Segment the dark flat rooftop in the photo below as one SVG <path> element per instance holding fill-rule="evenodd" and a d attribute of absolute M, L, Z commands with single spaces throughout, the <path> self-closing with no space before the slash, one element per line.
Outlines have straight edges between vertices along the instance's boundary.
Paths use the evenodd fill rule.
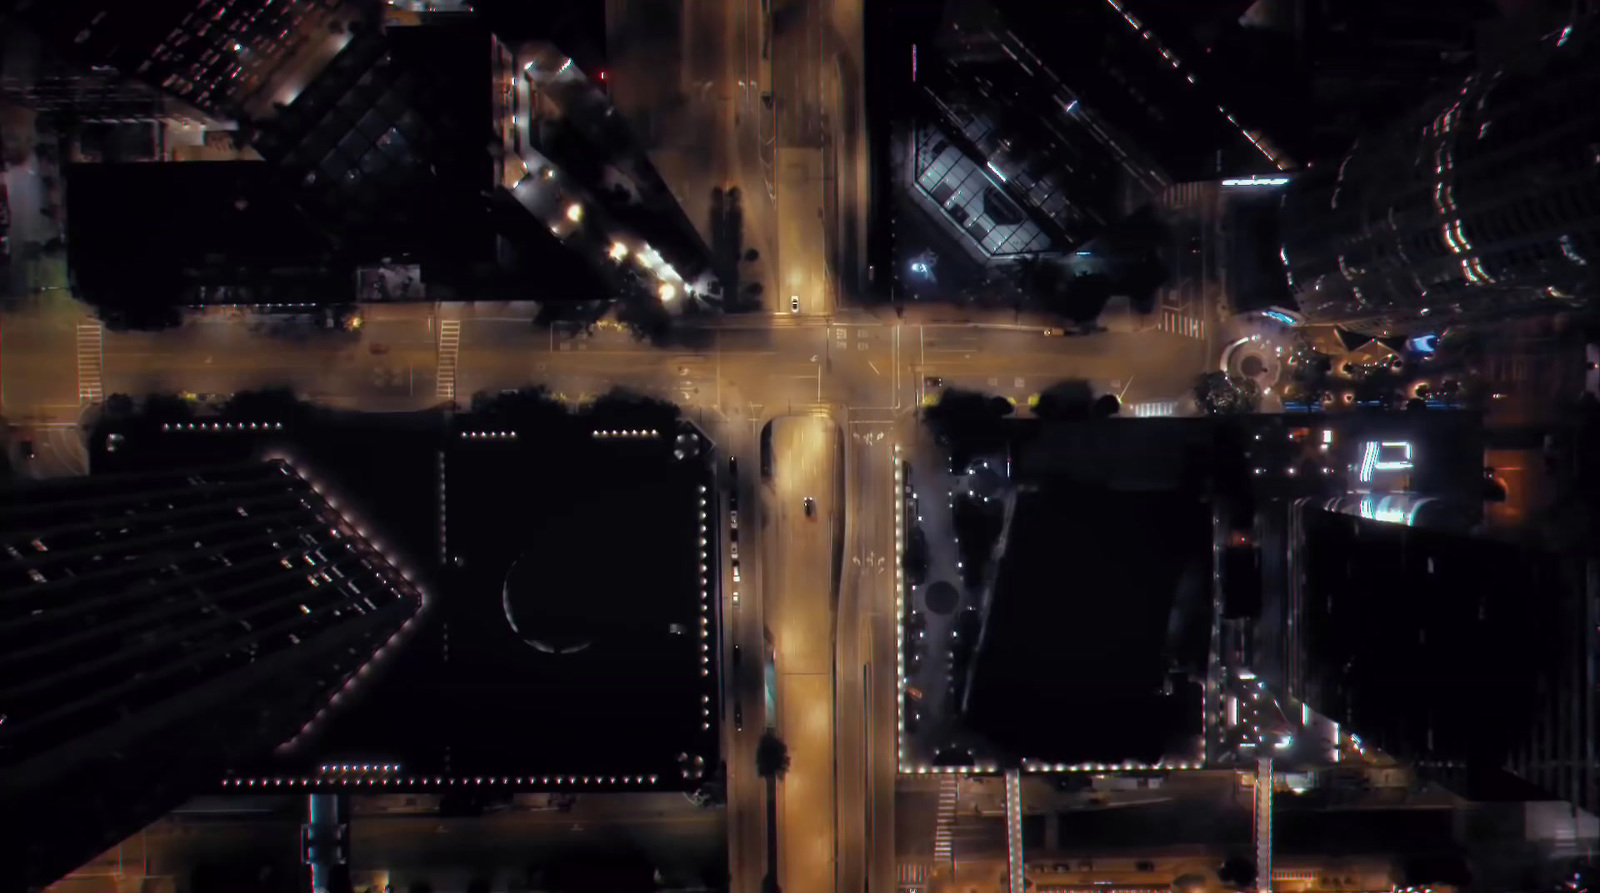
<path fill-rule="evenodd" d="M 1119 492 L 1061 483 L 1020 495 L 974 675 L 968 717 L 973 728 L 1018 757 L 1045 762 L 1155 762 L 1164 756 L 1189 753 L 1200 730 L 1199 691 L 1179 683 L 1168 696 L 1161 690 L 1179 647 L 1173 618 L 1186 597 L 1202 595 L 1210 566 L 1210 508 L 1189 491 Z"/>
<path fill-rule="evenodd" d="M 452 424 L 436 413 L 370 415 L 316 411 L 292 416 L 279 433 L 129 430 L 117 453 L 94 452 L 95 471 L 235 462 L 275 448 L 285 450 L 329 488 L 346 513 L 369 524 L 371 534 L 433 594 L 424 623 L 393 661 L 364 684 L 303 751 L 257 767 L 240 767 L 249 776 L 310 776 L 324 763 L 398 763 L 404 776 L 523 778 L 521 789 L 555 788 L 549 776 L 658 777 L 658 782 L 627 786 L 661 789 L 694 788 L 679 772 L 678 754 L 700 755 L 713 770 L 719 758 L 715 665 L 702 675 L 699 573 L 698 487 L 711 482 L 706 458 L 674 459 L 675 409 L 648 403 L 571 416 L 560 406 L 540 403 L 516 419 L 458 414 Z M 558 624 L 579 618 L 596 630 L 592 646 L 574 655 L 536 651 L 507 623 L 503 594 L 506 573 L 518 558 L 536 567 L 551 600 L 535 613 Z M 595 429 L 659 429 L 656 438 L 594 438 Z M 448 565 L 440 564 L 440 464 L 443 468 Z M 516 439 L 462 437 L 462 432 L 519 431 Z M 715 653 L 717 617 L 712 613 L 706 628 Z M 703 695 L 710 695 L 710 717 L 701 714 Z"/>
<path fill-rule="evenodd" d="M 1529 549 L 1486 539 L 1424 530 L 1319 511 L 1307 511 L 1305 521 L 1308 586 L 1299 627 L 1305 632 L 1309 703 L 1383 751 L 1404 759 L 1483 760 L 1499 766 L 1508 748 L 1528 730 L 1540 705 L 1539 686 L 1554 673 L 1553 631 L 1563 627 L 1558 595 L 1564 587 L 1559 560 Z"/>

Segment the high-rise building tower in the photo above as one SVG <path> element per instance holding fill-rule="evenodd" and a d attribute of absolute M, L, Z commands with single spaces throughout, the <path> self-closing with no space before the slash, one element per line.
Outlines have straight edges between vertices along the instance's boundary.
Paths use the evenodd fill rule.
<path fill-rule="evenodd" d="M 1291 515 L 1291 582 L 1286 626 L 1293 651 L 1284 673 L 1289 696 L 1340 725 L 1340 730 L 1469 796 L 1490 796 L 1531 786 L 1592 813 L 1600 812 L 1600 786 L 1594 669 L 1600 650 L 1600 566 L 1592 556 L 1555 550 L 1529 541 L 1495 537 L 1458 523 L 1446 503 L 1437 524 L 1415 519 L 1425 500 L 1366 494 L 1373 507 L 1301 501 Z"/>
<path fill-rule="evenodd" d="M 1467 77 L 1456 89 L 1437 97 L 1380 132 L 1362 137 L 1343 158 L 1311 169 L 1296 179 L 1284 198 L 1282 256 L 1291 291 L 1308 321 L 1336 323 L 1380 335 L 1524 313 L 1549 312 L 1592 304 L 1600 292 L 1600 107 L 1593 99 L 1600 86 L 1600 22 L 1590 16 L 1552 31 L 1526 52 Z"/>
<path fill-rule="evenodd" d="M 282 460 L 196 470 L 81 478 L 11 489 L 0 502 L 0 813 L 12 818 L 0 842 L 0 891 L 39 889 L 221 778 L 227 767 L 262 758 L 303 733 L 384 647 L 410 625 L 421 605 L 420 592 L 311 482 Z"/>
<path fill-rule="evenodd" d="M 93 71 L 112 71 L 143 82 L 208 114 L 235 119 L 267 117 L 277 104 L 288 104 L 350 38 L 350 27 L 359 15 L 342 0 L 154 0 L 133 4 L 93 0 L 19 0 L 14 4 L 22 23 L 32 27 L 46 41 L 64 50 L 75 63 Z"/>

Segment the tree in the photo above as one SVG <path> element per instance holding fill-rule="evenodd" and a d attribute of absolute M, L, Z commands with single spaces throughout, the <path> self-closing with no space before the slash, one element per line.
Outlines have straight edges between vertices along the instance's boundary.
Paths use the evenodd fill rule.
<path fill-rule="evenodd" d="M 1239 376 L 1231 376 L 1223 372 L 1215 371 L 1202 374 L 1196 378 L 1193 388 L 1193 394 L 1198 405 L 1209 414 L 1226 414 L 1255 412 L 1260 408 L 1261 390 L 1254 380 Z"/>
<path fill-rule="evenodd" d="M 1065 298 L 1060 310 L 1067 318 L 1080 325 L 1092 323 L 1098 319 L 1112 296 L 1113 285 L 1110 279 L 1102 274 L 1080 274 L 1066 281 Z"/>
<path fill-rule="evenodd" d="M 757 745 L 756 754 L 757 771 L 760 776 L 771 781 L 782 777 L 789 770 L 790 758 L 786 743 L 772 732 L 768 731 L 763 733 Z"/>
<path fill-rule="evenodd" d="M 1080 420 L 1090 418 L 1095 397 L 1090 384 L 1083 380 L 1067 380 L 1052 385 L 1042 391 L 1033 410 L 1034 417 L 1041 419 L 1057 421 Z"/>
<path fill-rule="evenodd" d="M 999 448 L 1005 441 L 1005 429 L 1002 420 L 1015 410 L 1006 399 L 958 389 L 946 389 L 936 404 L 923 410 L 923 418 L 938 442 L 949 450 L 957 466 L 964 466 L 971 456 Z"/>

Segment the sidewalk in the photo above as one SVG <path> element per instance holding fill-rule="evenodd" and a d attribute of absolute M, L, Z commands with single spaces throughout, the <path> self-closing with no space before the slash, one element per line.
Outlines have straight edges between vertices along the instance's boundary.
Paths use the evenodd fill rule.
<path fill-rule="evenodd" d="M 906 684 L 923 691 L 923 699 L 912 702 L 922 715 L 921 724 L 916 733 L 906 732 L 906 763 L 914 765 L 930 763 L 936 748 L 948 742 L 956 728 L 955 705 L 947 699 L 950 639 L 956 617 L 965 606 L 976 606 L 976 595 L 968 591 L 961 578 L 951 502 L 954 481 L 949 472 L 948 458 L 918 421 L 908 449 L 909 480 L 915 498 L 908 531 L 919 525 L 927 540 L 928 568 L 924 585 L 911 587 L 908 579 L 906 609 L 920 613 L 926 620 L 925 636 L 921 640 L 923 656 L 919 670 L 907 673 Z M 926 599 L 928 587 L 942 581 L 952 584 L 961 595 L 957 609 L 943 617 L 928 610 Z"/>

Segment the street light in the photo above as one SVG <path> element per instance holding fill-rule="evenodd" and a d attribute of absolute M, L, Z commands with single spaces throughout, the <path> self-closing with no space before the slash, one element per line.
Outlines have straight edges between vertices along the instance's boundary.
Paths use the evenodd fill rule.
<path fill-rule="evenodd" d="M 676 289 L 671 283 L 663 283 L 659 286 L 658 295 L 663 302 L 671 302 L 676 296 Z"/>
<path fill-rule="evenodd" d="M 566 210 L 565 215 L 568 220 L 574 223 L 581 221 L 583 214 L 583 209 L 581 205 L 577 203 L 571 203 Z"/>
<path fill-rule="evenodd" d="M 610 248 L 608 254 L 612 260 L 620 262 L 628 255 L 629 251 L 628 247 L 620 241 L 614 241 Z"/>

